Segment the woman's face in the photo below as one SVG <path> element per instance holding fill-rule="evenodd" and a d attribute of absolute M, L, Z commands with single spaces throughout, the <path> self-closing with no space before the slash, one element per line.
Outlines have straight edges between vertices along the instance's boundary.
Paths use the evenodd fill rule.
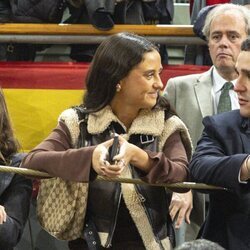
<path fill-rule="evenodd" d="M 159 92 L 163 87 L 163 85 L 160 76 L 161 71 L 162 73 L 162 68 L 160 54 L 155 50 L 151 51 L 153 52 L 148 52 L 144 54 L 142 62 L 135 66 L 125 78 L 120 81 L 121 89 L 119 93 L 120 97 L 123 101 L 123 105 L 127 105 L 139 110 L 139 109 L 143 109 L 152 108 L 156 103 Z"/>

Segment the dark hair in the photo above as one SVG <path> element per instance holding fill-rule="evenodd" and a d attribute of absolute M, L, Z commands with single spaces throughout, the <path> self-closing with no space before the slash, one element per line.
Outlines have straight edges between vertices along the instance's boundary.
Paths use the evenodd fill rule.
<path fill-rule="evenodd" d="M 11 155 L 17 152 L 19 147 L 17 140 L 14 137 L 14 135 L 9 116 L 5 100 L 4 95 L 1 89 L 0 90 L 0 161 L 6 163 L 8 163 L 9 158 L 10 160 Z"/>
<path fill-rule="evenodd" d="M 194 20 L 193 30 L 196 35 L 202 39 L 206 41 L 207 40 L 205 35 L 203 34 L 203 30 L 202 32 L 205 22 L 206 18 L 208 14 L 214 7 L 218 6 L 218 4 L 214 4 L 216 5 L 210 5 L 206 6 L 200 10 L 195 21 Z"/>
<path fill-rule="evenodd" d="M 116 86 L 120 80 L 127 76 L 132 69 L 142 61 L 145 53 L 155 50 L 159 51 L 156 46 L 145 38 L 131 33 L 123 32 L 125 33 L 119 33 L 111 36 L 101 43 L 95 54 L 86 78 L 86 84 L 87 90 L 84 99 L 84 105 L 89 112 L 95 112 L 101 109 L 110 103 L 116 92 Z"/>
<path fill-rule="evenodd" d="M 195 240 L 187 242 L 186 242 L 180 245 L 179 247 L 175 248 L 175 250 L 191 250 L 189 249 L 196 250 L 226 250 L 218 244 L 214 242 L 204 239 L 197 239 L 199 240 Z"/>
<path fill-rule="evenodd" d="M 244 51 L 250 51 L 250 37 L 249 35 L 246 39 L 246 40 L 243 41 L 241 46 L 241 50 Z"/>

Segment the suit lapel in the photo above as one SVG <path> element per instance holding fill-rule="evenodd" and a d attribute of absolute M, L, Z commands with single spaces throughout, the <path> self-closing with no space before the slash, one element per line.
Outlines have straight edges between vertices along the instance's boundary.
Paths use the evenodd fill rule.
<path fill-rule="evenodd" d="M 203 74 L 198 78 L 196 83 L 194 84 L 194 88 L 197 100 L 202 116 L 203 117 L 214 114 L 213 102 L 211 94 L 212 84 L 212 77 L 211 75 L 212 71 L 212 67 L 211 69 Z"/>

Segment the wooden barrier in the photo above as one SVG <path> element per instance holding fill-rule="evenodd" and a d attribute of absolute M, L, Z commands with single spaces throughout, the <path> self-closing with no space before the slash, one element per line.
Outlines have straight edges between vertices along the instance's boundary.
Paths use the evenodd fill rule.
<path fill-rule="evenodd" d="M 147 35 L 152 36 L 156 35 L 161 36 L 178 36 L 191 37 L 195 36 L 193 32 L 193 25 L 116 25 L 111 29 L 107 31 L 102 31 L 96 28 L 91 25 L 85 24 L 42 24 L 20 23 L 2 23 L 0 26 L 0 34 L 15 34 L 32 35 L 36 34 L 43 35 L 101 35 L 105 36 L 125 31 L 132 32 L 141 35 Z"/>
<path fill-rule="evenodd" d="M 7 62 L 9 63 L 0 62 L 0 86 L 3 88 L 7 103 L 14 126 L 15 131 L 24 151 L 28 151 L 34 147 L 44 139 L 56 125 L 58 115 L 65 109 L 82 102 L 83 93 L 85 88 L 84 80 L 90 64 L 84 63 L 45 63 Z M 168 79 L 176 76 L 202 72 L 208 69 L 208 66 L 185 65 L 165 65 L 161 76 L 164 86 Z"/>
<path fill-rule="evenodd" d="M 10 23 L 2 23 L 0 26 L 0 42 L 15 42 L 38 43 L 59 43 L 63 44 L 74 43 L 100 43 L 106 36 L 120 32 L 124 32 L 125 31 L 147 36 L 151 40 L 158 42 L 167 44 L 171 43 L 176 44 L 204 44 L 205 42 L 194 35 L 192 25 L 116 25 L 111 29 L 107 31 L 102 31 L 95 28 L 91 25 L 85 24 L 52 24 Z"/>

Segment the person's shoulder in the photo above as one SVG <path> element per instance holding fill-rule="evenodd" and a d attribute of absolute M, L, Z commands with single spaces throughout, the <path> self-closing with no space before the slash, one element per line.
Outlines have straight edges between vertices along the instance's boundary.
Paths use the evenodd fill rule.
<path fill-rule="evenodd" d="M 62 124 L 62 126 L 66 126 L 65 129 L 67 129 L 69 131 L 70 135 L 73 145 L 75 145 L 77 141 L 80 131 L 80 127 L 82 123 L 87 117 L 83 110 L 81 106 L 77 106 L 70 108 L 63 111 L 60 115 L 58 119 L 58 122 Z"/>
<path fill-rule="evenodd" d="M 237 110 L 233 110 L 231 111 L 218 114 L 212 116 L 208 116 L 204 118 L 204 123 L 214 123 L 218 125 L 222 125 L 221 124 L 229 126 L 233 126 L 238 123 L 241 122 L 242 118 L 241 114 L 240 116 L 240 111 L 238 108 Z"/>
<path fill-rule="evenodd" d="M 13 155 L 12 155 L 11 159 L 11 163 L 10 165 L 14 167 L 18 167 L 20 164 L 22 160 L 27 154 L 25 153 L 17 153 Z"/>
<path fill-rule="evenodd" d="M 167 117 L 165 115 L 165 121 L 166 123 L 175 122 L 173 123 L 178 124 L 178 126 L 182 127 L 186 129 L 186 125 L 184 123 L 178 116 L 179 115 L 169 113 Z"/>
<path fill-rule="evenodd" d="M 228 120 L 232 119 L 232 122 L 236 120 L 237 118 L 240 119 L 241 119 L 240 110 L 238 109 L 234 110 L 228 112 L 224 112 L 219 114 L 214 115 L 213 117 L 216 121 L 220 122 L 221 121 Z"/>
<path fill-rule="evenodd" d="M 185 83 L 190 84 L 190 82 L 198 81 L 204 77 L 211 77 L 211 73 L 210 68 L 209 70 L 204 72 L 193 74 L 185 75 L 181 76 L 177 76 L 169 79 L 167 83 L 168 84 L 172 82 L 176 83 L 177 84 L 183 84 Z"/>
<path fill-rule="evenodd" d="M 60 114 L 58 120 L 61 121 L 74 120 L 76 121 L 84 119 L 86 117 L 87 117 L 84 107 L 80 106 L 75 106 L 65 110 Z"/>
<path fill-rule="evenodd" d="M 74 108 L 71 108 L 67 109 L 63 111 L 62 112 L 59 116 L 58 120 L 60 121 L 64 121 L 69 119 L 73 119 L 73 118 L 77 117 L 77 113 L 76 110 L 72 109 Z"/>

